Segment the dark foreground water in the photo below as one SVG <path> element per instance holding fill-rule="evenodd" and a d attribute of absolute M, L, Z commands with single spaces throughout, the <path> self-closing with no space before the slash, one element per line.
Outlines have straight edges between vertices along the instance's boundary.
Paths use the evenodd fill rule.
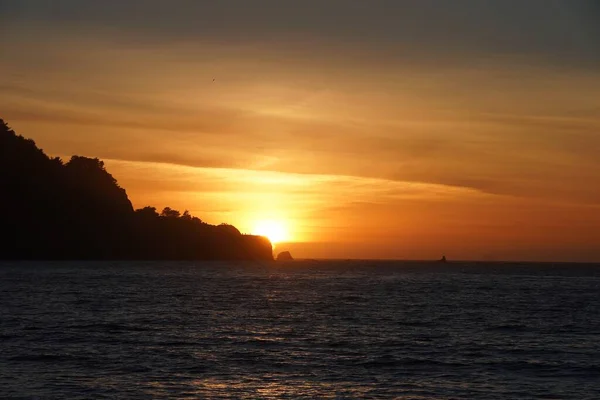
<path fill-rule="evenodd" d="M 442 399 L 600 399 L 600 266 L 513 264 L 459 264 L 435 265 L 426 263 L 302 261 L 284 264 L 154 263 L 0 263 L 0 398 L 88 399 L 105 398 L 363 398 Z"/>

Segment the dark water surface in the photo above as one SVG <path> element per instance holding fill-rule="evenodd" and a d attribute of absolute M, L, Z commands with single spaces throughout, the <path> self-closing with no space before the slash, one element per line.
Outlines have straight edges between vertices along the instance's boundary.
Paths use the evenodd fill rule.
<path fill-rule="evenodd" d="M 0 398 L 88 399 L 105 398 L 323 398 L 474 399 L 600 399 L 600 266 L 577 265 L 503 264 L 447 264 L 357 261 L 353 262 L 302 261 L 284 264 L 168 263 L 0 263 Z"/>

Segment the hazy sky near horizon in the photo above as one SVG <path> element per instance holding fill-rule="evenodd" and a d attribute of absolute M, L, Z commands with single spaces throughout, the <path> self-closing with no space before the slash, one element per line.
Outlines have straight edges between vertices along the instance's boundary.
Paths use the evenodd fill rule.
<path fill-rule="evenodd" d="M 230 222 L 249 233 L 258 219 L 284 220 L 294 243 L 282 245 L 300 257 L 387 258 L 449 258 L 600 260 L 600 4 L 593 0 L 416 0 L 244 1 L 147 1 L 0 0 L 0 115 L 19 133 L 32 138 L 50 155 L 82 155 L 102 158 L 136 205 L 186 209 L 210 223 Z"/>

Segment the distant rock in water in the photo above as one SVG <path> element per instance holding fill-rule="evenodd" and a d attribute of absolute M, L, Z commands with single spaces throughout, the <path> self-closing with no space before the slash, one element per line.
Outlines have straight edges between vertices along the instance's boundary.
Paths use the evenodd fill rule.
<path fill-rule="evenodd" d="M 445 256 L 441 256 L 443 257 L 439 260 L 437 261 L 441 263 L 446 263 L 447 261 L 446 257 Z"/>
<path fill-rule="evenodd" d="M 11 233 L 0 242 L 0 259 L 119 260 L 273 260 L 272 244 L 266 237 L 241 234 L 237 228 L 227 224 L 211 225 L 190 214 L 166 207 L 159 213 L 153 206 L 135 210 L 125 191 L 105 168 L 104 164 L 100 159 L 74 156 L 66 163 L 58 158 L 50 158 L 30 140 L 18 135 L 0 118 L 0 182 L 2 184 L 0 230 Z"/>
<path fill-rule="evenodd" d="M 280 252 L 277 256 L 277 261 L 290 261 L 294 259 L 289 251 L 282 251 L 284 252 Z"/>

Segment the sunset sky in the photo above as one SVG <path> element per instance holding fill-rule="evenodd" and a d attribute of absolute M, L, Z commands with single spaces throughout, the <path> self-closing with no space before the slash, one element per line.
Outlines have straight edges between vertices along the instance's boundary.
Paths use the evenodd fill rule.
<path fill-rule="evenodd" d="M 286 227 L 289 242 L 276 245 L 300 258 L 377 258 L 436 259 L 445 254 L 449 259 L 600 261 L 600 2 L 593 0 L 413 0 L 300 0 L 155 1 L 0 0 L 0 116 L 18 133 L 31 138 L 48 154 L 66 159 L 73 154 L 102 158 L 137 208 L 147 205 L 187 210 L 209 223 L 229 222 L 249 234 L 268 219 Z"/>

